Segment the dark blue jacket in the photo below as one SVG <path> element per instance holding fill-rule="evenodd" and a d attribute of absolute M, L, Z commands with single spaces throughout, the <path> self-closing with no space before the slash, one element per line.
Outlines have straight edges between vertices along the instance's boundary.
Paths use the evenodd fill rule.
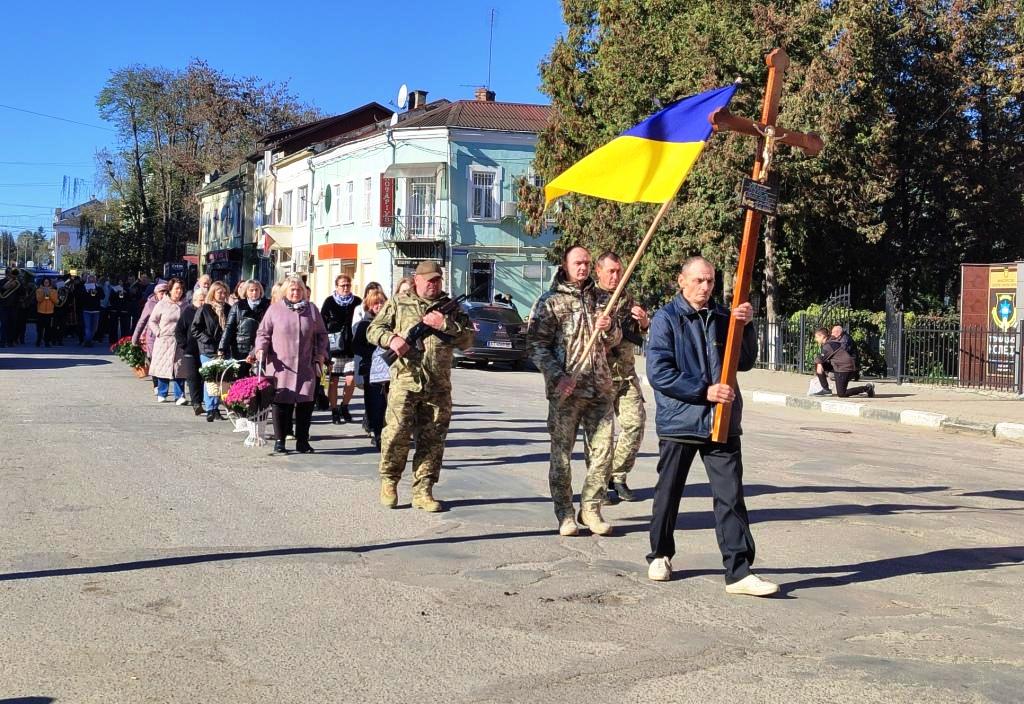
<path fill-rule="evenodd" d="M 710 309 L 705 336 L 701 330 L 704 325 L 699 313 L 678 293 L 671 302 L 655 313 L 652 320 L 646 357 L 646 372 L 656 400 L 656 427 L 658 436 L 707 440 L 712 432 L 715 405 L 707 400 L 708 387 L 720 382 L 730 311 L 715 303 Z M 738 371 L 748 371 L 753 367 L 757 356 L 757 338 L 754 326 L 749 324 L 744 329 Z M 738 389 L 731 408 L 729 436 L 741 435 L 742 399 Z"/>

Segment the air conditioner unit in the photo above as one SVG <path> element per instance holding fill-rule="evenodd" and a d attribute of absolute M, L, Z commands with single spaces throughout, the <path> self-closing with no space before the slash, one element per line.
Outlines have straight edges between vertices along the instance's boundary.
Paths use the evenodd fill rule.
<path fill-rule="evenodd" d="M 513 219 L 518 217 L 518 206 L 517 202 L 511 201 L 509 202 L 501 202 L 500 207 L 500 211 L 501 219 Z"/>

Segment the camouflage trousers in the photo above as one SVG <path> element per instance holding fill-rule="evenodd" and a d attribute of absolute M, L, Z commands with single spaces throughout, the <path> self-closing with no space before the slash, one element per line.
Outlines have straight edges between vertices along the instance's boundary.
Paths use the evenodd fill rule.
<path fill-rule="evenodd" d="M 627 474 L 633 469 L 643 438 L 646 419 L 644 398 L 637 382 L 627 380 L 617 383 L 613 399 L 614 413 L 619 425 L 620 431 L 615 442 L 610 474 L 612 481 L 625 482 Z"/>
<path fill-rule="evenodd" d="M 612 455 L 613 427 L 610 397 L 583 398 L 572 396 L 566 399 L 549 400 L 548 428 L 551 438 L 549 482 L 555 513 L 558 520 L 573 516 L 571 458 L 578 430 L 582 427 L 585 445 L 588 449 L 587 472 L 581 492 L 581 504 L 599 506 L 606 494 Z"/>
<path fill-rule="evenodd" d="M 445 441 L 452 413 L 450 390 L 412 392 L 392 382 L 388 396 L 384 427 L 381 439 L 381 455 L 379 471 L 382 478 L 397 481 L 401 478 L 407 462 L 411 439 L 415 439 L 416 447 L 413 459 L 414 493 L 429 488 L 438 481 L 442 463 Z"/>

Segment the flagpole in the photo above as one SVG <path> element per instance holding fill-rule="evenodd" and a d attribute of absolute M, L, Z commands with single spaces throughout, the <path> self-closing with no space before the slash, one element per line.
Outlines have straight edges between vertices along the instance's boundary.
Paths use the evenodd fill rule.
<path fill-rule="evenodd" d="M 685 179 L 676 188 L 670 197 L 661 206 L 623 274 L 617 286 L 603 311 L 602 315 L 609 316 L 613 310 L 632 274 L 649 244 L 658 226 L 674 201 Z M 589 355 L 602 331 L 595 328 L 588 341 L 581 356 L 580 367 L 572 374 L 573 382 L 578 381 L 582 371 L 582 366 Z"/>

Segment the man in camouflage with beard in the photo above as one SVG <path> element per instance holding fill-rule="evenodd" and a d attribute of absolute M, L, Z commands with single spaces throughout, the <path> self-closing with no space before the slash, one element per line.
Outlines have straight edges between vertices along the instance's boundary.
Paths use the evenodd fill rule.
<path fill-rule="evenodd" d="M 549 482 L 560 535 L 571 536 L 578 533 L 573 507 L 570 460 L 577 433 L 581 425 L 589 451 L 578 519 L 596 535 L 608 535 L 613 528 L 603 520 L 600 508 L 606 493 L 612 455 L 613 418 L 610 412 L 613 386 L 606 353 L 621 340 L 621 331 L 610 317 L 602 315 L 597 302 L 596 287 L 590 276 L 591 256 L 585 248 L 576 245 L 566 252 L 550 289 L 535 302 L 530 322 L 528 336 L 533 361 L 545 376 L 546 394 L 549 401 L 548 427 L 551 438 Z M 594 329 L 602 333 L 585 359 L 583 351 Z"/>
<path fill-rule="evenodd" d="M 620 500 L 630 502 L 637 499 L 626 483 L 627 475 L 633 468 L 643 438 L 646 415 L 640 382 L 635 369 L 636 349 L 643 344 L 643 337 L 650 325 L 649 315 L 625 290 L 618 300 L 612 316 L 622 329 L 622 341 L 609 351 L 608 358 L 613 384 L 612 405 L 620 430 L 614 445 L 609 487 Z M 598 305 L 603 309 L 618 285 L 624 269 L 619 255 L 609 251 L 597 258 L 596 267 Z"/>

